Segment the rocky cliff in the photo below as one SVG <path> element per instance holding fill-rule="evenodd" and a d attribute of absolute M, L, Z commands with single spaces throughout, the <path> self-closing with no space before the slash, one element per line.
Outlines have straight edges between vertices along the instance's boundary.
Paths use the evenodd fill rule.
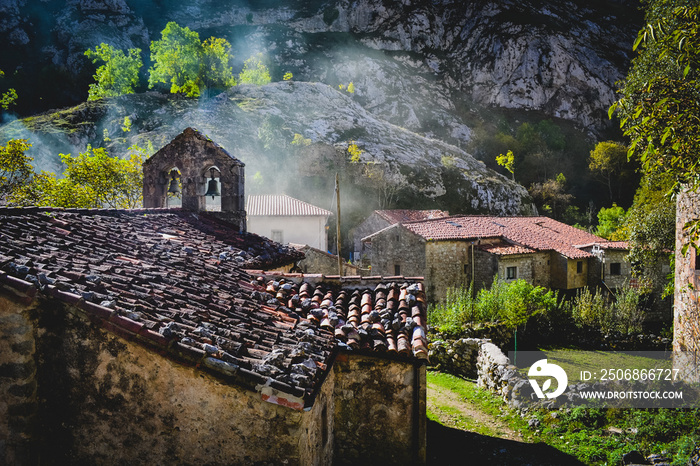
<path fill-rule="evenodd" d="M 278 77 L 290 70 L 298 80 L 323 82 L 333 86 L 355 82 L 355 100 L 377 116 L 408 129 L 459 144 L 469 140 L 471 123 L 480 109 L 494 107 L 540 111 L 549 116 L 573 121 L 587 132 L 598 133 L 609 125 L 605 113 L 614 96 L 614 83 L 623 77 L 630 59 L 632 41 L 642 22 L 635 0 L 548 0 L 508 0 L 436 1 L 414 0 L 256 1 L 174 0 L 170 2 L 125 0 L 77 0 L 28 2 L 24 0 L 0 0 L 0 39 L 7 45 L 0 62 L 0 68 L 6 71 L 9 84 L 15 84 L 28 110 L 84 100 L 93 67 L 82 54 L 102 41 L 121 48 L 140 47 L 147 59 L 150 40 L 157 39 L 166 22 L 173 20 L 200 32 L 202 39 L 214 35 L 227 38 L 233 45 L 239 64 L 253 52 L 266 52 Z"/>
<path fill-rule="evenodd" d="M 158 149 L 187 127 L 192 126 L 206 134 L 246 164 L 247 192 L 259 191 L 295 194 L 308 201 L 318 200 L 320 206 L 330 208 L 334 171 L 342 172 L 349 202 L 356 200 L 355 210 L 360 211 L 392 205 L 408 208 L 447 206 L 452 213 L 528 214 L 534 211 L 524 187 L 494 172 L 462 150 L 452 145 L 422 136 L 375 117 L 344 92 L 320 83 L 280 82 L 264 86 L 240 85 L 204 103 L 153 92 L 91 102 L 76 107 L 15 121 L 0 128 L 0 139 L 29 138 L 34 145 L 30 152 L 39 165 L 60 172 L 56 153 L 83 151 L 87 144 L 106 146 L 115 154 L 123 154 L 131 144 L 148 145 Z M 131 119 L 131 131 L 125 133 L 121 128 L 125 115 Z M 347 149 L 352 143 L 360 152 L 354 160 Z"/>

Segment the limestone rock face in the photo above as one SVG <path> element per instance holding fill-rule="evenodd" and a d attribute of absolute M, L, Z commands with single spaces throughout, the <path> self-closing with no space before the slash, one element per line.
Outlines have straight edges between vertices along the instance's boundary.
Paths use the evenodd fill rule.
<path fill-rule="evenodd" d="M 336 0 L 328 2 L 274 1 L 263 2 L 198 0 L 168 2 L 125 0 L 67 0 L 63 2 L 42 2 L 43 9 L 23 0 L 0 0 L 0 39 L 13 46 L 14 56 L 0 62 L 7 73 L 29 57 L 36 57 L 37 65 L 49 63 L 88 80 L 93 68 L 82 52 L 102 42 L 121 48 L 140 47 L 147 60 L 150 41 L 158 39 L 166 21 L 175 21 L 200 32 L 201 40 L 212 35 L 226 38 L 232 43 L 238 66 L 252 53 L 265 52 L 274 65 L 273 74 L 281 75 L 289 70 L 300 81 L 319 81 L 334 86 L 355 82 L 355 100 L 377 116 L 408 129 L 459 144 L 470 140 L 468 113 L 486 107 L 533 110 L 574 122 L 587 131 L 597 133 L 610 125 L 605 112 L 614 98 L 615 82 L 621 79 L 628 68 L 633 40 L 642 23 L 636 0 L 618 0 L 605 2 L 512 0 L 502 1 L 489 0 L 420 2 L 411 0 Z"/>
<path fill-rule="evenodd" d="M 258 173 L 268 188 L 284 192 L 286 187 L 303 184 L 301 180 L 316 177 L 330 178 L 329 170 L 342 170 L 347 180 L 359 186 L 371 187 L 386 196 L 399 195 L 403 199 L 449 205 L 451 213 L 487 213 L 503 215 L 532 214 L 534 210 L 527 192 L 522 186 L 491 170 L 458 147 L 420 135 L 377 118 L 344 92 L 320 83 L 280 82 L 262 86 L 240 85 L 204 103 L 153 92 L 87 103 L 77 107 L 14 122 L 0 128 L 0 138 L 28 138 L 33 142 L 32 155 L 41 166 L 55 166 L 57 147 L 64 147 L 63 153 L 84 151 L 85 145 L 103 146 L 105 130 L 110 136 L 108 148 L 115 154 L 126 153 L 128 146 L 135 142 L 143 146 L 150 142 L 156 150 L 169 142 L 186 127 L 193 127 L 226 149 L 233 157 L 245 163 L 249 186 L 253 175 Z M 361 152 L 358 160 L 351 161 L 347 149 L 350 144 L 356 145 Z M 132 130 L 125 134 L 120 128 L 125 115 L 132 120 Z M 292 144 L 296 134 L 305 139 L 303 144 Z"/>

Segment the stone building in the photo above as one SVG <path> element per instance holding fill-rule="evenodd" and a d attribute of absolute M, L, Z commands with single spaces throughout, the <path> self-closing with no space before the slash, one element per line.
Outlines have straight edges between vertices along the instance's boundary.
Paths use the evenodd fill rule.
<path fill-rule="evenodd" d="M 673 313 L 674 331 L 673 349 L 674 369 L 678 369 L 681 378 L 686 381 L 700 384 L 700 255 L 695 247 L 691 246 L 690 232 L 686 228 L 687 223 L 700 219 L 700 196 L 697 191 L 683 191 L 677 196 L 676 213 L 676 227 L 674 299 Z"/>
<path fill-rule="evenodd" d="M 353 261 L 364 267 L 369 266 L 369 252 L 363 248 L 368 245 L 361 240 L 366 237 L 381 230 L 397 223 L 403 223 L 436 218 L 449 217 L 449 212 L 438 210 L 417 210 L 397 209 L 395 210 L 376 210 L 366 219 L 360 224 L 352 230 L 351 234 L 353 238 Z"/>
<path fill-rule="evenodd" d="M 144 180 L 143 185 L 143 204 L 145 208 L 158 208 L 179 206 L 184 210 L 196 212 L 209 210 L 213 216 L 220 218 L 236 226 L 240 232 L 246 232 L 246 220 L 244 199 L 245 187 L 244 164 L 202 133 L 192 128 L 188 128 L 143 163 Z M 204 196 L 210 189 L 218 191 L 214 196 Z"/>
<path fill-rule="evenodd" d="M 332 212 L 286 195 L 249 195 L 246 202 L 247 224 L 249 231 L 268 237 L 277 242 L 285 244 L 290 243 L 304 244 L 323 251 L 328 251 L 328 244 L 326 224 Z"/>
<path fill-rule="evenodd" d="M 395 278 L 389 284 L 379 280 L 329 281 L 323 277 L 254 278 L 243 269 L 268 268 L 300 259 L 297 252 L 253 234 L 239 232 L 211 214 L 180 209 L 106 210 L 0 209 L 0 464 L 98 464 L 102 463 L 203 464 L 420 464 L 425 462 L 425 296 L 421 283 Z"/>
<path fill-rule="evenodd" d="M 684 226 L 689 222 L 700 219 L 700 196 L 695 192 L 685 192 L 679 194 L 677 199 L 676 218 L 676 244 L 675 275 L 674 310 L 674 351 L 700 352 L 700 256 L 696 248 L 690 247 L 690 235 Z"/>
<path fill-rule="evenodd" d="M 495 276 L 502 280 L 522 279 L 534 285 L 567 291 L 600 284 L 602 257 L 607 256 L 610 260 L 605 262 L 615 282 L 631 278 L 628 266 L 622 266 L 620 251 L 626 250 L 626 243 L 613 243 L 584 231 L 545 217 L 514 217 L 455 216 L 428 220 L 395 224 L 364 238 L 363 241 L 370 252 L 372 273 L 382 275 L 424 276 L 426 291 L 431 300 L 442 299 L 449 287 L 468 287 L 473 280 L 476 289 L 490 286 Z M 592 252 L 595 246 L 598 256 Z"/>
<path fill-rule="evenodd" d="M 289 246 L 294 248 L 304 254 L 304 258 L 295 264 L 294 271 L 307 274 L 339 275 L 338 262 L 338 256 L 307 245 L 295 244 L 289 244 Z M 358 276 L 362 275 L 360 268 L 343 260 L 342 263 L 342 276 Z"/>

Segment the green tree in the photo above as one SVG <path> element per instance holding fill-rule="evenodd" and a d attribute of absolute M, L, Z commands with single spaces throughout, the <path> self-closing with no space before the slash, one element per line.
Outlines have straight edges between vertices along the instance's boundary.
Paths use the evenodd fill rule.
<path fill-rule="evenodd" d="M 151 60 L 155 63 L 149 70 L 149 88 L 153 88 L 157 83 L 170 84 L 170 92 L 183 94 L 189 97 L 199 97 L 202 93 L 217 89 L 223 89 L 235 86 L 236 82 L 230 63 L 232 57 L 230 53 L 231 47 L 229 42 L 224 39 L 212 37 L 201 43 L 197 32 L 181 26 L 174 22 L 169 22 L 161 33 L 161 40 L 151 42 Z"/>
<path fill-rule="evenodd" d="M 197 32 L 181 26 L 174 22 L 169 22 L 161 33 L 161 39 L 157 41 L 152 41 L 150 47 L 152 60 L 154 64 L 149 71 L 149 89 L 159 83 L 170 84 L 170 93 L 181 93 L 191 97 L 200 96 L 200 72 L 202 56 L 202 46 Z"/>
<path fill-rule="evenodd" d="M 261 52 L 248 58 L 244 63 L 243 69 L 239 75 L 239 82 L 242 84 L 247 84 L 264 85 L 270 83 L 271 79 L 269 71 L 267 67 L 264 63 L 264 56 Z"/>
<path fill-rule="evenodd" d="M 698 79 L 700 71 L 700 5 L 690 0 L 648 0 L 645 5 L 647 26 L 639 32 L 634 48 L 638 53 L 620 91 L 623 96 L 610 107 L 610 115 L 617 111 L 621 119 L 620 126 L 630 139 L 629 156 L 638 158 L 644 171 L 648 173 L 669 172 L 678 185 L 688 185 L 694 188 L 699 186 L 698 150 L 700 146 L 700 83 Z"/>
<path fill-rule="evenodd" d="M 597 235 L 613 241 L 621 241 L 627 239 L 623 227 L 626 215 L 625 209 L 613 203 L 612 207 L 608 208 L 601 208 L 597 215 L 598 219 L 598 226 L 595 233 Z"/>
<path fill-rule="evenodd" d="M 139 85 L 139 71 L 143 64 L 140 56 L 141 50 L 137 48 L 128 49 L 128 56 L 122 50 L 116 49 L 105 43 L 102 43 L 93 50 L 85 50 L 85 54 L 93 63 L 104 62 L 97 69 L 93 78 L 97 82 L 90 84 L 88 100 L 95 100 L 106 97 L 113 97 L 121 95 L 134 93 L 134 87 Z"/>
<path fill-rule="evenodd" d="M 15 106 L 18 95 L 14 88 L 10 88 L 0 96 L 0 108 L 7 110 L 14 104 Z M 4 77 L 5 73 L 0 69 L 0 78 Z"/>
<path fill-rule="evenodd" d="M 668 251 L 673 251 L 675 247 L 675 203 L 667 193 L 674 188 L 675 178 L 672 173 L 657 173 L 644 175 L 635 196 L 634 201 L 627 214 L 624 224 L 624 233 L 628 238 L 630 246 L 630 253 L 628 258 L 633 268 L 633 272 L 637 277 L 649 281 L 657 280 L 655 266 L 661 261 L 665 261 L 668 255 Z M 668 286 L 672 286 L 672 274 L 671 282 Z"/>
<path fill-rule="evenodd" d="M 135 146 L 129 148 L 130 152 L 128 157 L 124 159 L 108 155 L 105 149 L 88 146 L 86 151 L 74 156 L 70 154 L 59 154 L 66 168 L 61 179 L 52 173 L 42 172 L 34 176 L 31 180 L 11 193 L 9 197 L 10 203 L 17 205 L 40 205 L 44 206 L 92 208 L 135 208 L 142 204 L 142 190 L 143 178 L 141 165 L 144 159 L 144 150 Z"/>
<path fill-rule="evenodd" d="M 528 190 L 530 194 L 537 204 L 545 214 L 556 219 L 561 219 L 567 208 L 573 199 L 573 195 L 566 193 L 566 178 L 560 173 L 556 179 L 550 179 L 540 183 L 533 183 Z"/>
<path fill-rule="evenodd" d="M 211 37 L 202 43 L 202 69 L 200 70 L 201 80 L 203 84 L 208 90 L 213 89 L 226 89 L 236 85 L 236 80 L 231 67 L 229 64 L 231 57 L 230 51 L 231 47 L 230 43 L 224 39 Z"/>
<path fill-rule="evenodd" d="M 622 144 L 612 141 L 605 141 L 597 143 L 594 150 L 590 151 L 589 165 L 589 169 L 600 177 L 601 182 L 607 186 L 611 202 L 616 201 L 620 194 L 613 196 L 613 187 L 617 185 L 619 190 L 619 177 L 624 175 L 628 165 L 627 154 L 627 148 Z"/>
<path fill-rule="evenodd" d="M 513 152 L 509 149 L 505 155 L 501 154 L 495 158 L 498 165 L 502 166 L 511 173 L 513 181 L 514 179 L 514 166 L 515 158 Z"/>
<path fill-rule="evenodd" d="M 4 203 L 9 195 L 28 183 L 32 176 L 33 172 L 31 163 L 33 159 L 26 155 L 26 151 L 32 146 L 26 139 L 14 139 L 8 141 L 5 146 L 0 146 L 0 204 Z"/>

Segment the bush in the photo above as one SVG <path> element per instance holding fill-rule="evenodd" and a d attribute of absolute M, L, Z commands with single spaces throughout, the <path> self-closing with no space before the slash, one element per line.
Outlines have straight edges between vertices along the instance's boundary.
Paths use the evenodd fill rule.
<path fill-rule="evenodd" d="M 452 333 L 458 332 L 469 324 L 501 322 L 510 328 L 515 328 L 526 323 L 529 318 L 538 314 L 548 314 L 558 309 L 558 301 L 556 292 L 531 285 L 522 279 L 510 282 L 501 281 L 496 278 L 493 283 L 491 289 L 481 289 L 474 298 L 473 285 L 466 289 L 462 287 L 448 289 L 444 302 L 430 307 L 428 315 L 428 323 L 443 332 Z"/>
<path fill-rule="evenodd" d="M 602 293 L 595 293 L 587 289 L 581 290 L 571 302 L 571 312 L 572 316 L 579 327 L 587 326 L 599 328 L 603 333 L 618 332 L 625 334 L 638 333 L 642 331 L 642 325 L 644 318 L 644 310 L 640 305 L 641 295 L 638 291 L 627 285 L 614 292 L 610 298 L 606 299 Z"/>

